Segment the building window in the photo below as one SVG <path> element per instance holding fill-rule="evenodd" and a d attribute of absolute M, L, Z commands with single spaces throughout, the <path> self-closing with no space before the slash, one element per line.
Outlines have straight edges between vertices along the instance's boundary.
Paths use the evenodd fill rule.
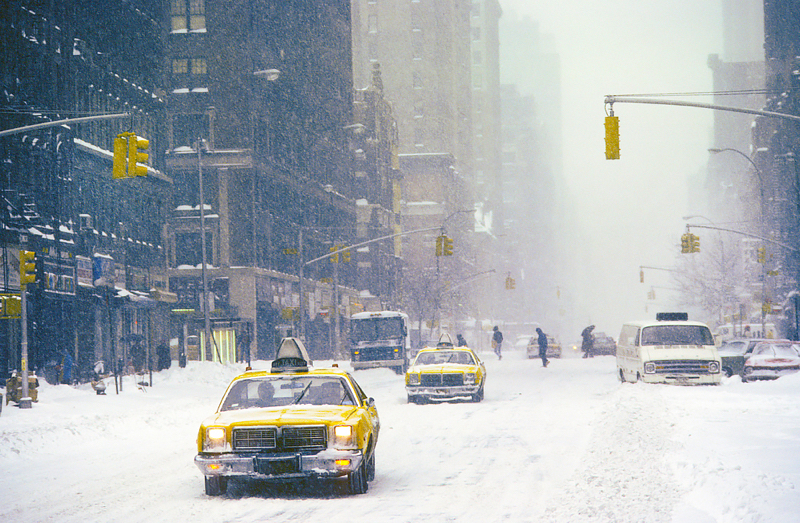
<path fill-rule="evenodd" d="M 172 73 L 175 75 L 183 75 L 188 74 L 188 66 L 189 60 L 185 58 L 181 58 L 177 59 L 172 59 Z"/>
<path fill-rule="evenodd" d="M 473 64 L 481 64 L 482 62 L 482 52 L 477 50 L 473 52 Z"/>
<path fill-rule="evenodd" d="M 378 61 L 378 46 L 376 40 L 372 37 L 368 42 L 368 59 L 371 61 Z"/>
<path fill-rule="evenodd" d="M 481 39 L 481 28 L 479 27 L 472 27 L 471 30 L 472 40 L 475 41 L 480 41 Z"/>
<path fill-rule="evenodd" d="M 414 118 L 422 118 L 424 115 L 424 102 L 422 101 L 416 101 L 414 105 Z"/>
<path fill-rule="evenodd" d="M 369 15 L 368 20 L 368 32 L 371 33 L 377 33 L 378 31 L 378 19 L 377 15 Z"/>
<path fill-rule="evenodd" d="M 415 128 L 414 133 L 414 142 L 416 147 L 423 147 L 424 145 L 424 133 L 423 129 L 418 127 L 419 128 Z"/>
<path fill-rule="evenodd" d="M 183 32 L 187 30 L 194 31 L 205 30 L 206 26 L 205 13 L 205 0 L 171 0 L 171 28 L 173 32 Z"/>
<path fill-rule="evenodd" d="M 415 72 L 414 74 L 413 72 L 412 83 L 412 87 L 415 89 L 422 89 L 423 87 L 422 79 L 420 75 L 420 74 Z"/>
<path fill-rule="evenodd" d="M 471 5 L 471 12 L 473 16 L 478 17 L 480 16 L 481 12 L 481 5 L 479 1 L 473 1 Z"/>
<path fill-rule="evenodd" d="M 412 39 L 412 58 L 415 60 L 421 60 L 423 57 L 423 49 L 424 47 L 422 37 Z"/>
<path fill-rule="evenodd" d="M 205 58 L 193 58 L 191 61 L 191 73 L 196 76 L 200 75 L 205 76 L 207 73 L 207 64 Z"/>
<path fill-rule="evenodd" d="M 481 89 L 483 88 L 482 75 L 478 73 L 474 73 L 476 74 L 473 74 L 473 88 L 476 89 Z"/>

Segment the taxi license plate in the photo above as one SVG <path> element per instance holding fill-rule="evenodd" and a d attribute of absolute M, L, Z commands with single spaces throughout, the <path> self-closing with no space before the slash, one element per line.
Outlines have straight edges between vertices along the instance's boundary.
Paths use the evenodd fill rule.
<path fill-rule="evenodd" d="M 449 391 L 446 389 L 436 389 L 436 392 L 439 394 L 447 394 Z"/>
<path fill-rule="evenodd" d="M 277 475 L 293 473 L 299 471 L 299 456 L 290 456 L 292 457 L 270 458 L 255 458 L 256 472 L 260 474 L 272 476 Z"/>

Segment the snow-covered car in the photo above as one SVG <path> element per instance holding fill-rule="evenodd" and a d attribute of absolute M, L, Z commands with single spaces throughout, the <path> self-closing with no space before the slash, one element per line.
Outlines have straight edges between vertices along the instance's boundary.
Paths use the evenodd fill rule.
<path fill-rule="evenodd" d="M 617 345 L 613 338 L 602 332 L 595 332 L 592 351 L 593 355 L 616 355 Z"/>
<path fill-rule="evenodd" d="M 562 354 L 562 348 L 560 343 L 553 336 L 547 336 L 548 344 L 546 354 L 547 358 L 561 358 Z M 539 358 L 538 336 L 535 335 L 530 338 L 526 348 L 526 354 L 529 359 Z"/>
<path fill-rule="evenodd" d="M 527 347 L 531 338 L 535 338 L 537 334 L 525 334 L 517 336 L 513 346 L 513 350 L 526 350 Z"/>
<path fill-rule="evenodd" d="M 373 400 L 366 395 L 350 374 L 338 368 L 320 369 L 310 368 L 307 352 L 301 341 L 295 338 L 284 338 L 270 370 L 253 370 L 236 377 L 229 385 L 215 413 L 202 422 L 198 434 L 196 464 L 205 477 L 205 493 L 212 496 L 225 493 L 229 479 L 246 478 L 277 480 L 312 478 L 332 479 L 346 478 L 348 491 L 353 494 L 365 493 L 375 473 L 375 450 L 381 423 Z"/>
<path fill-rule="evenodd" d="M 405 375 L 406 392 L 410 403 L 418 403 L 430 400 L 449 400 L 461 398 L 468 398 L 475 402 L 480 402 L 484 397 L 484 388 L 486 376 L 485 366 L 476 353 L 467 347 L 455 347 L 449 335 L 445 333 L 441 337 L 435 348 L 424 348 L 420 350 Z"/>
<path fill-rule="evenodd" d="M 799 346 L 790 342 L 774 341 L 757 343 L 751 353 L 746 359 L 742 376 L 744 382 L 762 379 L 776 379 L 781 376 L 794 373 L 800 371 L 800 357 Z"/>
<path fill-rule="evenodd" d="M 724 341 L 719 347 L 718 350 L 722 363 L 722 372 L 728 377 L 735 375 L 741 376 L 743 374 L 745 362 L 757 344 L 761 342 L 782 342 L 789 343 L 789 340 L 781 339 L 753 338 L 735 338 Z"/>

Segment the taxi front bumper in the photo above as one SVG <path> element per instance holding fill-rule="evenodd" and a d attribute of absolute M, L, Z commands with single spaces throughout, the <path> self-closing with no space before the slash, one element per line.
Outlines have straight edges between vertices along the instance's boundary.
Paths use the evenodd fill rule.
<path fill-rule="evenodd" d="M 290 479 L 312 477 L 335 477 L 344 476 L 357 470 L 364 458 L 361 450 L 326 450 L 315 454 L 242 454 L 230 453 L 212 454 L 206 453 L 196 455 L 194 462 L 205 476 L 242 476 L 269 479 Z"/>
<path fill-rule="evenodd" d="M 474 395 L 478 393 L 480 389 L 480 384 L 472 385 L 453 386 L 449 387 L 445 386 L 406 386 L 406 392 L 409 397 L 417 396 L 435 399 L 449 399 Z"/>

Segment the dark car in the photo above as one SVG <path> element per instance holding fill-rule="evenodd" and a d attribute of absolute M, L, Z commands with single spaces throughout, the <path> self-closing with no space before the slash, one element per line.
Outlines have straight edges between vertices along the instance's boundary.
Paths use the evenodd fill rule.
<path fill-rule="evenodd" d="M 593 352 L 594 355 L 616 355 L 616 351 L 617 345 L 613 338 L 602 332 L 594 333 Z"/>
<path fill-rule="evenodd" d="M 742 376 L 744 371 L 744 364 L 756 345 L 761 342 L 788 342 L 788 340 L 781 340 L 761 338 L 734 338 L 723 342 L 718 349 L 719 354 L 722 362 L 722 372 L 729 377 L 736 375 Z"/>

